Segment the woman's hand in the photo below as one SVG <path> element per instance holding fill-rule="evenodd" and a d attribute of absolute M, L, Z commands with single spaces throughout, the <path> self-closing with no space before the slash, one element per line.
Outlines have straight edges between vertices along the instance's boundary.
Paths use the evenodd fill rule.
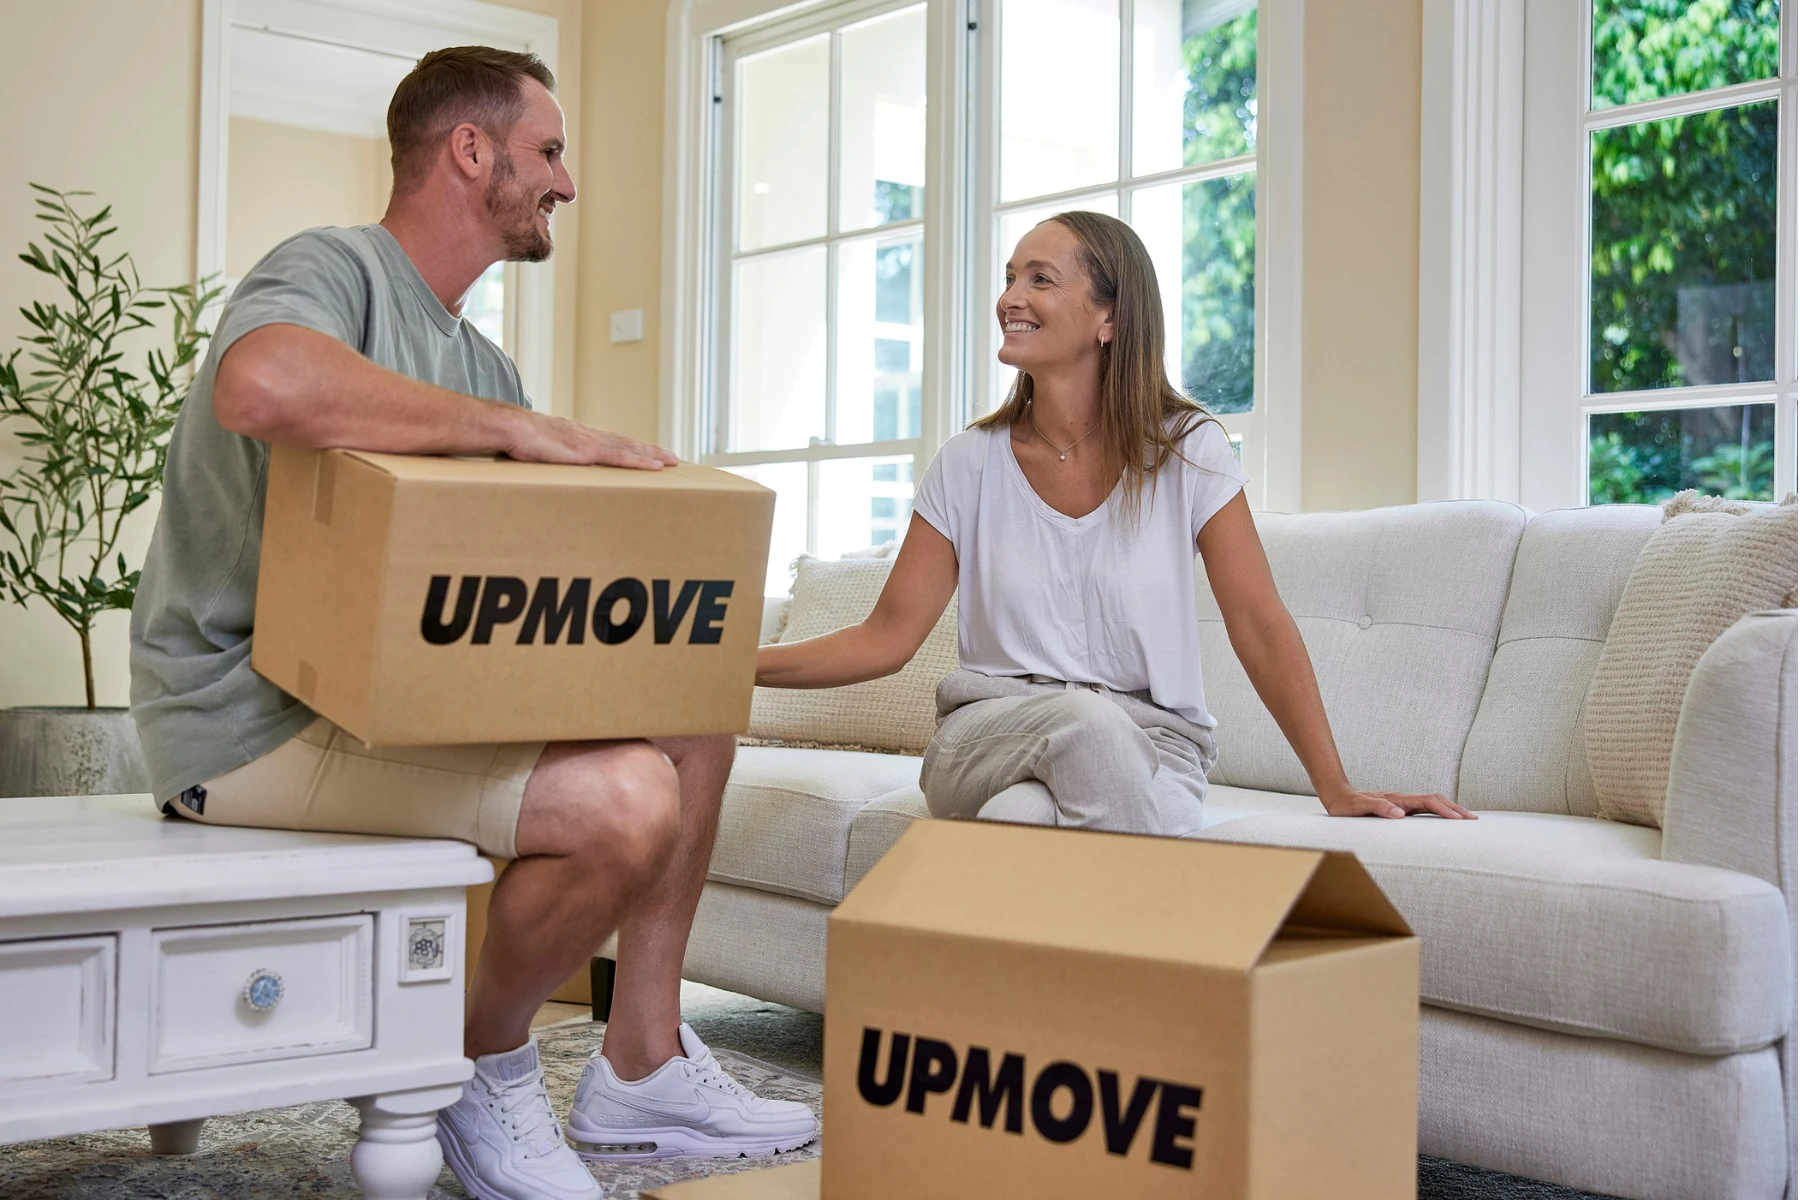
<path fill-rule="evenodd" d="M 916 513 L 872 613 L 861 623 L 805 640 L 762 645 L 757 654 L 755 682 L 761 686 L 792 688 L 827 688 L 857 683 L 895 673 L 911 660 L 943 614 L 958 584 L 958 564 L 952 543 Z"/>
<path fill-rule="evenodd" d="M 1391 818 L 1401 818 L 1413 814 L 1429 814 L 1452 820 L 1476 820 L 1476 815 L 1438 794 L 1405 794 L 1358 791 L 1345 784 L 1343 789 L 1319 797 L 1329 815 L 1336 817 L 1373 816 Z"/>

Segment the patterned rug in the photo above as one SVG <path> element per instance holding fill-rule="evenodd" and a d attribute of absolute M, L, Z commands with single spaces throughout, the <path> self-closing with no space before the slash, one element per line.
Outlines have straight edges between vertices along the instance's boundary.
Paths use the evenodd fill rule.
<path fill-rule="evenodd" d="M 347 1103 L 327 1102 L 208 1120 L 199 1152 L 190 1157 L 152 1157 L 146 1130 L 132 1129 L 0 1147 L 0 1196 L 8 1200 L 251 1200 L 353 1198 L 359 1195 L 349 1169 L 349 1152 L 356 1135 L 358 1115 Z M 640 1190 L 686 1179 L 773 1165 L 768 1159 L 671 1159 L 629 1163 L 590 1163 L 608 1200 L 632 1200 Z M 551 1099 L 559 1115 L 566 1114 L 589 1053 L 600 1046 L 604 1025 L 575 1019 L 536 1030 Z M 763 1096 L 807 1102 L 818 1112 L 822 1088 L 749 1056 L 715 1045 L 715 1057 L 737 1080 Z M 430 1195 L 432 1200 L 468 1200 L 468 1194 L 446 1168 Z M 797 1162 L 818 1155 L 817 1142 L 780 1159 Z"/>
<path fill-rule="evenodd" d="M 0 1200 L 352 1200 L 359 1195 L 349 1171 L 348 1155 L 356 1134 L 358 1115 L 346 1103 L 330 1102 L 214 1119 L 207 1123 L 198 1154 L 181 1159 L 151 1156 L 146 1130 L 134 1129 L 0 1147 Z M 816 1015 L 685 983 L 682 1010 L 728 1071 L 759 1094 L 805 1102 L 818 1111 L 822 1090 L 817 1078 L 822 1024 Z M 1565 1188 L 1421 1156 L 1418 1200 L 1607 1200 Z M 677 1160 L 591 1164 L 608 1200 L 633 1200 L 640 1190 L 710 1174 L 730 1173 L 773 1165 L 769 1160 Z M 588 1054 L 599 1047 L 605 1026 L 576 1018 L 536 1030 L 551 1098 L 559 1113 L 566 1113 Z M 431 1194 L 431 1200 L 468 1200 L 467 1194 L 446 1169 Z M 782 1062 L 782 1067 L 726 1047 L 734 1042 Z M 798 1162 L 820 1152 L 817 1142 L 781 1159 Z"/>

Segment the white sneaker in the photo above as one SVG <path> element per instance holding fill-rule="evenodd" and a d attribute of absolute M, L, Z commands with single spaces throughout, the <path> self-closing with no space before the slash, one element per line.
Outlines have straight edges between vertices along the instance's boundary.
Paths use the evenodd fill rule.
<path fill-rule="evenodd" d="M 474 1075 L 456 1102 L 438 1113 L 437 1137 L 448 1165 L 475 1200 L 599 1200 L 603 1193 L 586 1166 L 567 1145 L 546 1093 L 535 1037 L 516 1050 L 476 1058 Z"/>
<path fill-rule="evenodd" d="M 593 1053 L 579 1084 L 568 1124 L 569 1136 L 582 1156 L 603 1159 L 670 1157 L 680 1155 L 715 1157 L 758 1156 L 790 1151 L 811 1142 L 818 1134 L 818 1120 L 806 1104 L 758 1097 L 730 1077 L 688 1025 L 678 1029 L 684 1056 L 676 1056 L 641 1081 L 620 1081 L 605 1058 Z"/>

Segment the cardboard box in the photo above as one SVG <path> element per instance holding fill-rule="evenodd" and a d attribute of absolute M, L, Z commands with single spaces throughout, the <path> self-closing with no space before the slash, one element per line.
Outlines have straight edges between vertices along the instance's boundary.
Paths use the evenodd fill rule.
<path fill-rule="evenodd" d="M 820 1161 L 814 1160 L 780 1167 L 757 1169 L 669 1185 L 641 1193 L 645 1200 L 818 1200 L 820 1193 Z"/>
<path fill-rule="evenodd" d="M 822 1195 L 828 1200 L 936 1200 L 1118 1196 L 1391 1200 L 1416 1194 L 1419 942 L 1352 855 L 956 821 L 917 821 L 829 918 Z"/>
<path fill-rule="evenodd" d="M 252 661 L 255 670 L 368 744 L 404 746 L 742 732 L 748 726 L 774 493 L 730 473 L 685 464 L 659 472 L 346 451 L 308 452 L 277 448 L 270 463 Z"/>

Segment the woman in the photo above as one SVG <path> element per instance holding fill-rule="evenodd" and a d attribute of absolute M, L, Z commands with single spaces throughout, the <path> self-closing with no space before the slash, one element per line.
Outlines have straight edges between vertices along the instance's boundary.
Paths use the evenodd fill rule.
<path fill-rule="evenodd" d="M 1217 759 L 1201 679 L 1192 557 L 1202 555 L 1234 650 L 1332 816 L 1473 815 L 1439 796 L 1359 792 L 1344 775 L 1301 635 L 1278 595 L 1242 490 L 1245 478 L 1218 423 L 1171 386 L 1164 375 L 1162 306 L 1152 264 L 1137 234 L 1119 220 L 1086 211 L 1053 216 L 1025 234 L 1008 263 L 997 314 L 1004 336 L 998 358 L 1021 372 L 1006 404 L 945 444 L 918 485 L 912 523 L 875 610 L 859 626 L 759 651 L 757 683 L 777 687 L 836 687 L 893 673 L 911 659 L 958 587 L 961 664 L 938 688 L 939 725 L 925 754 L 921 783 L 931 814 L 1179 836 L 1199 832 L 1207 771 Z"/>

